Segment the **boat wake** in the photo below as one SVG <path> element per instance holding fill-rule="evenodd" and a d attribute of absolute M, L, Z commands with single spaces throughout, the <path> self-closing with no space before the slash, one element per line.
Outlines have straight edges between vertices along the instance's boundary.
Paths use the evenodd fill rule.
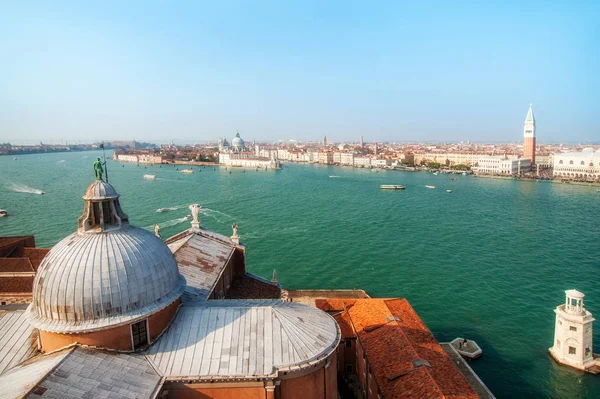
<path fill-rule="evenodd" d="M 235 219 L 237 219 L 236 218 L 230 215 L 220 211 L 211 209 L 210 208 L 202 207 L 200 211 L 202 215 L 210 217 L 214 219 L 218 222 L 223 222 L 223 221 L 219 216 L 227 220 L 224 221 L 231 221 Z"/>
<path fill-rule="evenodd" d="M 169 220 L 164 222 L 158 223 L 159 227 L 162 228 L 172 227 L 185 222 L 191 219 L 189 215 L 180 218 Z M 153 230 L 153 225 L 149 226 L 144 227 L 148 230 Z"/>
<path fill-rule="evenodd" d="M 44 191 L 37 189 L 29 187 L 29 186 L 12 183 L 9 187 L 9 189 L 15 192 L 28 193 L 33 194 L 40 195 L 44 194 Z"/>

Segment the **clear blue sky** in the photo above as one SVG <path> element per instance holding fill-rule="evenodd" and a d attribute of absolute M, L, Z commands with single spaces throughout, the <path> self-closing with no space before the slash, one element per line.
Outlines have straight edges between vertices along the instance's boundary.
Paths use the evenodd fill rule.
<path fill-rule="evenodd" d="M 561 1 L 438 2 L 306 1 L 114 2 L 10 1 L 0 2 L 0 141 L 117 139 L 201 141 L 233 136 L 237 128 L 246 140 L 296 139 L 311 140 L 327 135 L 330 141 L 356 141 L 361 134 L 368 140 L 428 140 L 519 141 L 529 103 L 533 103 L 538 126 L 538 142 L 600 141 L 600 1 Z"/>

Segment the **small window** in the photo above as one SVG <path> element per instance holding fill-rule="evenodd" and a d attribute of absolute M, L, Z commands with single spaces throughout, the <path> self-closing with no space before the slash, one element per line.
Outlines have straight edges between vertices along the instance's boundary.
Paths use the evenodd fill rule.
<path fill-rule="evenodd" d="M 99 225 L 100 223 L 100 204 L 98 203 L 92 203 L 93 213 L 93 220 L 94 225 Z"/>
<path fill-rule="evenodd" d="M 585 165 L 585 162 L 583 161 L 580 162 L 581 165 Z"/>
<path fill-rule="evenodd" d="M 134 350 L 136 350 L 147 345 L 148 344 L 147 325 L 147 321 L 146 319 L 131 325 L 132 338 Z"/>
<path fill-rule="evenodd" d="M 574 163 L 572 159 L 569 163 L 571 165 L 575 164 Z"/>
<path fill-rule="evenodd" d="M 591 351 L 589 347 L 588 346 L 585 350 L 585 356 L 589 356 L 589 355 Z"/>
<path fill-rule="evenodd" d="M 576 353 L 576 348 L 571 346 L 569 346 L 569 354 L 575 355 Z"/>
<path fill-rule="evenodd" d="M 577 331 L 577 327 L 573 326 L 570 326 L 569 329 L 571 331 Z"/>
<path fill-rule="evenodd" d="M 345 339 L 345 347 L 350 348 L 352 347 L 352 340 L 350 339 Z"/>

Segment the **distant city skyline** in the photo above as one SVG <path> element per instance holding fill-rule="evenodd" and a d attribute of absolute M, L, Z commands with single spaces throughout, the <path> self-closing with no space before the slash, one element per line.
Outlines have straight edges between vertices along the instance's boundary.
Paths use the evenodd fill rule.
<path fill-rule="evenodd" d="M 4 56 L 0 68 L 0 142 L 26 143 L 55 141 L 130 140 L 185 143 L 216 141 L 218 137 L 233 137 L 237 129 L 246 140 L 269 141 L 281 140 L 320 141 L 326 134 L 328 142 L 357 142 L 362 134 L 366 142 L 520 142 L 523 138 L 523 124 L 530 102 L 535 110 L 538 144 L 600 142 L 600 122 L 596 116 L 600 97 L 600 40 L 596 26 L 600 16 L 600 5 L 594 2 L 536 3 L 508 1 L 489 4 L 422 3 L 409 5 L 344 2 L 258 3 L 233 2 L 164 4 L 147 2 L 81 4 L 61 2 L 4 3 L 0 5 L 0 50 Z"/>

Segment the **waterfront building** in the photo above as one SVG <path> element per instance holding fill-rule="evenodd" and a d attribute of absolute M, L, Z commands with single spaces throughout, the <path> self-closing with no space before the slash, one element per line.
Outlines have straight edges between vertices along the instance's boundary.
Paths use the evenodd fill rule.
<path fill-rule="evenodd" d="M 236 130 L 236 134 L 232 140 L 230 146 L 225 138 L 219 140 L 219 164 L 231 167 L 258 168 L 265 169 L 280 169 L 281 167 L 280 162 L 277 160 L 280 159 L 273 154 L 268 157 L 256 156 L 256 145 L 254 152 L 247 148 L 244 141 Z M 280 150 L 277 150 L 278 155 Z"/>
<path fill-rule="evenodd" d="M 354 154 L 352 153 L 347 153 L 343 152 L 345 153 L 341 153 L 340 158 L 340 165 L 346 165 L 353 166 L 354 164 Z"/>
<path fill-rule="evenodd" d="M 333 164 L 333 153 L 330 151 L 323 151 L 318 153 L 318 163 L 325 164 Z"/>
<path fill-rule="evenodd" d="M 472 168 L 475 174 L 509 175 L 515 175 L 531 171 L 531 160 L 526 158 L 520 158 L 510 159 L 506 156 L 500 157 L 484 157 L 479 159 L 477 166 Z"/>
<path fill-rule="evenodd" d="M 461 164 L 469 166 L 475 166 L 481 158 L 490 156 L 490 153 L 474 152 L 414 152 L 414 164 L 418 165 L 422 163 L 427 163 L 432 162 L 439 163 L 446 166 L 452 166 Z M 516 158 L 516 155 L 506 154 L 510 158 Z"/>
<path fill-rule="evenodd" d="M 118 161 L 125 162 L 144 163 L 148 163 L 152 164 L 156 163 L 159 164 L 163 162 L 162 156 L 153 154 L 124 154 L 115 152 L 112 158 Z"/>
<path fill-rule="evenodd" d="M 535 154 L 536 150 L 536 143 L 535 130 L 536 132 L 535 120 L 532 108 L 532 104 L 530 104 L 529 108 L 524 124 L 524 139 L 523 156 L 530 159 L 532 166 L 536 164 Z"/>
<path fill-rule="evenodd" d="M 343 153 L 335 151 L 337 152 L 333 152 L 332 162 L 335 164 L 341 164 L 341 158 L 342 154 Z"/>
<path fill-rule="evenodd" d="M 385 168 L 391 165 L 391 160 L 387 159 L 372 159 L 371 162 L 371 166 L 378 168 Z"/>
<path fill-rule="evenodd" d="M 370 167 L 371 165 L 371 158 L 369 157 L 354 157 L 354 166 L 361 167 Z"/>
<path fill-rule="evenodd" d="M 595 180 L 600 179 L 600 150 L 595 150 L 592 148 L 585 148 L 580 152 L 555 153 L 553 159 L 553 174 L 555 177 L 559 177 L 567 179 L 578 179 Z"/>
<path fill-rule="evenodd" d="M 592 352 L 593 348 L 593 335 L 592 331 L 594 319 L 592 315 L 584 306 L 584 294 L 574 289 L 565 291 L 566 297 L 565 303 L 557 306 L 555 310 L 556 315 L 554 344 L 549 350 L 550 355 L 558 362 L 581 370 L 600 371 L 600 361 L 596 360 Z"/>

